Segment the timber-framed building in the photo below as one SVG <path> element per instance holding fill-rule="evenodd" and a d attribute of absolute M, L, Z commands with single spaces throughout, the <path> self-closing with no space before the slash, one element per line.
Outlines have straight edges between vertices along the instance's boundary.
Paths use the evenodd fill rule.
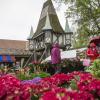
<path fill-rule="evenodd" d="M 42 59 L 44 55 L 45 58 L 46 57 L 50 55 L 51 47 L 52 49 L 52 44 L 57 43 L 59 43 L 61 49 L 64 50 L 69 49 L 71 46 L 71 38 L 72 32 L 68 30 L 65 31 L 65 29 L 64 31 L 60 23 L 55 9 L 53 4 L 51 0 L 47 0 L 44 4 L 42 10 L 39 21 L 37 28 L 35 32 L 34 33 L 32 28 L 31 27 L 30 35 L 28 39 L 29 41 L 29 49 L 33 52 L 35 60 L 36 58 L 37 54 L 38 55 L 42 56 L 39 58 Z M 67 29 L 70 27 L 65 28 Z"/>

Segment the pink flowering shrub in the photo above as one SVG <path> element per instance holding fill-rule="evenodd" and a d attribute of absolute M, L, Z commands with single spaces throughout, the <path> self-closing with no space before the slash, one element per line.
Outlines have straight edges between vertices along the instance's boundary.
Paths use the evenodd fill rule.
<path fill-rule="evenodd" d="M 81 100 L 84 96 L 84 100 L 94 100 L 94 98 L 100 98 L 100 80 L 95 79 L 91 74 L 83 72 L 73 72 L 66 75 L 67 74 L 58 74 L 51 77 L 44 81 L 46 82 L 43 83 L 46 83 L 47 81 L 48 87 L 45 87 L 45 86 L 42 82 L 43 86 L 42 84 L 43 87 L 41 88 L 40 89 L 40 90 L 44 88 L 48 89 L 46 90 L 48 91 L 44 91 L 42 90 L 43 97 L 42 95 L 41 99 L 44 100 L 50 100 L 46 98 L 50 98 L 48 97 L 52 96 L 57 99 L 54 100 L 65 100 L 67 99 L 57 98 L 57 93 L 58 89 L 57 91 L 58 87 L 60 92 L 63 89 L 61 88 L 63 83 L 67 84 L 68 85 L 69 85 L 69 87 L 67 86 L 67 88 L 62 88 L 66 90 L 63 91 L 65 91 L 63 95 L 65 95 L 64 98 L 68 98 L 66 97 L 69 96 L 67 97 L 72 99 L 70 100 L 74 99 L 75 100 Z M 76 81 L 77 89 L 75 90 L 73 90 L 70 86 L 70 85 L 71 80 L 75 80 Z M 68 88 L 71 88 L 69 92 L 69 89 Z M 71 95 L 68 95 L 69 93 Z M 53 82 L 52 80 L 53 78 Z M 67 89 L 67 92 L 66 91 Z M 49 93 L 51 94 L 48 94 Z M 67 96 L 66 95 L 67 93 Z"/>
<path fill-rule="evenodd" d="M 54 88 L 59 87 L 64 83 L 69 84 L 66 82 L 69 82 L 72 78 L 73 77 L 68 75 L 61 73 L 63 74 L 57 74 L 50 77 L 45 78 L 40 81 L 40 83 L 35 85 L 36 84 L 32 85 L 32 86 L 34 90 L 34 93 L 39 94 L 41 94 Z"/>
<path fill-rule="evenodd" d="M 44 94 L 40 99 L 41 100 L 51 100 L 52 97 L 52 100 L 83 100 L 83 96 L 84 98 L 84 100 L 95 100 L 93 96 L 93 95 L 88 92 L 79 91 L 81 92 L 74 91 L 70 91 L 64 88 L 58 88 L 54 89 L 45 93 Z"/>
<path fill-rule="evenodd" d="M 30 89 L 31 91 L 30 85 L 24 84 L 22 86 L 20 80 L 19 80 L 14 76 L 7 74 L 9 75 L 5 75 L 1 77 L 0 78 L 0 100 L 31 100 L 29 99 L 30 97 Z"/>
<path fill-rule="evenodd" d="M 21 95 L 20 93 L 21 97 L 20 95 L 20 100 L 31 100 L 31 93 L 32 89 L 30 84 L 22 84 L 21 87 Z"/>
<path fill-rule="evenodd" d="M 15 77 L 11 75 L 5 75 L 1 77 L 0 78 L 0 100 L 31 100 L 35 95 L 37 98 L 37 100 L 40 98 L 40 100 L 51 100 L 52 97 L 52 100 L 67 100 L 65 99 L 72 100 L 83 100 L 83 96 L 84 98 L 84 100 L 93 100 L 100 99 L 100 80 L 95 78 L 89 73 L 84 72 L 80 72 L 74 71 L 74 72 L 66 74 L 60 73 L 62 74 L 56 74 L 50 77 L 47 77 L 42 79 L 37 83 L 35 84 L 31 82 L 27 82 L 23 84 L 20 80 Z M 77 88 L 72 88 L 74 84 Z M 72 81 L 74 80 L 74 82 L 72 85 Z M 32 99 L 33 100 L 35 99 Z"/>
<path fill-rule="evenodd" d="M 17 96 L 19 95 L 20 87 L 20 80 L 16 79 L 14 76 L 8 75 L 3 75 L 5 76 L 0 77 L 0 100 L 3 100 L 5 98 L 8 100 L 7 98 L 11 98 L 9 99 L 13 98 L 17 98 L 15 97 L 19 98 Z"/>

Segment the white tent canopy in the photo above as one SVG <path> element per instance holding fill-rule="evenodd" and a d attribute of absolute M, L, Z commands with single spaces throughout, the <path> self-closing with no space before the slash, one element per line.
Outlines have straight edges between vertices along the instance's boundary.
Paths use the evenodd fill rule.
<path fill-rule="evenodd" d="M 77 51 L 81 52 L 85 50 L 87 48 L 80 48 L 82 49 L 77 49 L 66 51 L 62 51 L 61 54 L 61 59 L 70 58 L 76 58 L 77 54 Z M 51 61 L 51 56 L 48 57 L 44 60 L 41 62 L 46 62 Z"/>

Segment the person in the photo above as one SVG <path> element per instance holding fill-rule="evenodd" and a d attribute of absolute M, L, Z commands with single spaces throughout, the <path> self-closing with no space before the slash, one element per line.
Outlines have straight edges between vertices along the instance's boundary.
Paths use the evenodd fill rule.
<path fill-rule="evenodd" d="M 18 68 L 19 70 L 20 66 L 20 62 L 16 62 L 16 68 Z"/>
<path fill-rule="evenodd" d="M 3 71 L 4 69 L 4 74 L 7 74 L 8 68 L 7 67 L 9 66 L 5 65 Z"/>
<path fill-rule="evenodd" d="M 15 70 L 15 74 L 18 75 L 19 75 L 20 71 L 17 67 Z"/>
<path fill-rule="evenodd" d="M 2 62 L 0 65 L 1 68 L 4 68 L 4 64 Z"/>
<path fill-rule="evenodd" d="M 99 54 L 95 44 L 93 43 L 91 43 L 88 47 L 88 48 L 86 52 L 87 56 L 90 58 L 91 62 L 92 62 L 99 57 Z"/>
<path fill-rule="evenodd" d="M 51 51 L 51 61 L 55 69 L 55 73 L 60 73 L 61 69 L 60 65 L 61 59 L 61 55 L 60 48 L 58 43 L 54 44 L 53 43 L 53 47 Z"/>

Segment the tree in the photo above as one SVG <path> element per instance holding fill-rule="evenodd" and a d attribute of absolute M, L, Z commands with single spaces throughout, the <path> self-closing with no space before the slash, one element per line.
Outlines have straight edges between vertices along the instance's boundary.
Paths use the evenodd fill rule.
<path fill-rule="evenodd" d="M 81 41 L 82 42 L 87 42 L 84 44 L 83 45 L 87 44 L 88 41 L 85 41 L 91 37 L 95 36 L 100 35 L 100 0 L 55 0 L 56 2 L 60 2 L 65 3 L 68 7 L 68 9 L 66 9 L 66 16 L 68 17 L 72 17 L 70 18 L 74 19 L 74 23 L 76 23 L 78 27 L 77 30 L 78 35 L 77 33 L 77 35 L 76 46 L 78 42 L 79 45 L 80 44 L 81 47 L 82 45 Z"/>

